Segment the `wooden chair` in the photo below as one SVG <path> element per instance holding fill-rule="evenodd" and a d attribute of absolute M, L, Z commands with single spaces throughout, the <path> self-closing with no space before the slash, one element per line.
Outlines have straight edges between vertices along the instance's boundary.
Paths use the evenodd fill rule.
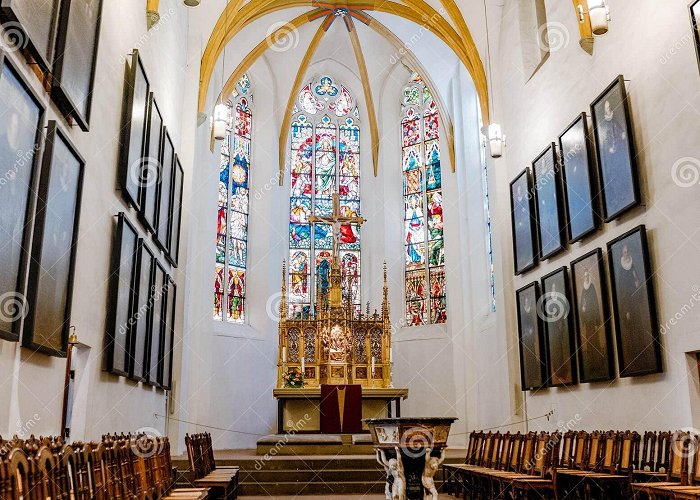
<path fill-rule="evenodd" d="M 671 432 L 665 431 L 657 434 L 653 442 L 653 448 L 648 450 L 648 459 L 644 466 L 637 470 L 633 471 L 633 482 L 657 482 L 666 481 L 670 458 L 670 445 L 672 434 Z"/>
<path fill-rule="evenodd" d="M 670 454 L 666 481 L 658 482 L 659 481 L 652 482 L 634 483 L 631 485 L 634 493 L 642 495 L 652 499 L 662 498 L 673 491 L 667 488 L 677 486 L 685 487 L 689 486 L 688 463 L 688 452 L 692 445 L 697 447 L 697 438 L 685 432 L 678 432 L 673 434 L 669 441 Z"/>
<path fill-rule="evenodd" d="M 465 459 L 463 464 L 443 464 L 442 469 L 442 476 L 445 492 L 450 495 L 454 495 L 456 492 L 455 470 L 461 465 L 465 465 L 469 464 L 472 456 L 475 452 L 476 441 L 478 432 L 473 431 L 468 435 L 467 442 Z"/>
<path fill-rule="evenodd" d="M 195 435 L 192 436 L 186 435 L 185 440 L 190 466 L 194 475 L 194 484 L 198 487 L 210 488 L 211 498 L 227 500 L 233 500 L 237 497 L 238 475 L 238 468 L 217 469 L 213 457 L 213 453 L 211 439 L 210 435 Z"/>

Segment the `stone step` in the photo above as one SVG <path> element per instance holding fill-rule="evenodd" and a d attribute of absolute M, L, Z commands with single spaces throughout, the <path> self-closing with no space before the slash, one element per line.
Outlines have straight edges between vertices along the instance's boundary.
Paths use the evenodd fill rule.
<path fill-rule="evenodd" d="M 331 469 L 325 469 L 321 470 L 277 470 L 247 471 L 243 470 L 240 472 L 239 481 L 243 483 L 255 482 L 259 483 L 276 482 L 310 482 L 314 481 L 325 482 L 332 482 L 336 483 L 362 481 L 366 482 L 383 481 L 385 476 L 384 470 L 374 469 L 354 469 L 350 470 L 344 469 L 335 470 Z"/>
<path fill-rule="evenodd" d="M 299 483 L 295 482 L 246 483 L 239 484 L 239 495 L 244 496 L 268 496 L 285 495 L 289 496 L 304 495 L 322 495 L 328 498 L 332 498 L 336 495 L 353 494 L 382 493 L 385 487 L 384 482 L 370 482 L 358 481 L 356 482 L 328 483 L 316 482 Z"/>

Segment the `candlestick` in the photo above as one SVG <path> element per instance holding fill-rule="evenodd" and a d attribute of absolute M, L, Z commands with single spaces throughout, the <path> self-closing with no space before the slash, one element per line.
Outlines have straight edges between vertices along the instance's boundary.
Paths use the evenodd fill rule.
<path fill-rule="evenodd" d="M 287 349 L 284 345 L 282 348 L 282 360 L 285 364 L 287 360 Z"/>

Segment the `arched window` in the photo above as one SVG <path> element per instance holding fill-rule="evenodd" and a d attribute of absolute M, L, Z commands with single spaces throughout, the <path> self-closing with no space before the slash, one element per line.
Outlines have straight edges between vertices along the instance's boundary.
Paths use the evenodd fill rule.
<path fill-rule="evenodd" d="M 418 75 L 414 75 L 404 90 L 402 105 L 402 162 L 404 206 L 405 293 L 407 325 L 416 325 L 445 323 L 447 318 L 441 177 L 438 109 L 430 90 Z"/>
<path fill-rule="evenodd" d="M 295 317 L 306 317 L 313 313 L 311 306 L 317 296 L 329 287 L 329 272 L 332 264 L 334 236 L 330 225 L 319 223 L 312 224 L 309 220 L 312 215 L 320 217 L 333 215 L 333 194 L 338 193 L 340 214 L 348 216 L 360 215 L 360 139 L 359 114 L 354 98 L 345 86 L 335 82 L 327 75 L 318 80 L 303 86 L 292 112 L 290 163 L 291 177 L 289 259 L 289 313 Z M 342 226 L 339 247 L 344 299 L 351 301 L 358 314 L 361 306 L 360 229 L 354 225 Z"/>
<path fill-rule="evenodd" d="M 237 323 L 245 323 L 245 305 L 247 249 L 249 202 L 249 176 L 251 149 L 252 112 L 250 107 L 252 103 L 251 83 L 245 74 L 237 84 L 233 95 L 229 98 L 227 105 L 229 109 L 226 136 L 221 145 L 221 153 L 218 202 L 215 277 L 214 319 Z"/>

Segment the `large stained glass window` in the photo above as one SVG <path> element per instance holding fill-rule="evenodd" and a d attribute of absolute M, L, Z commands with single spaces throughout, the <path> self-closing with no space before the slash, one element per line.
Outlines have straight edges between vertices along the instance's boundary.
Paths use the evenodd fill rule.
<path fill-rule="evenodd" d="M 249 206 L 249 175 L 251 151 L 252 95 L 249 78 L 244 74 L 227 103 L 229 109 L 226 136 L 221 145 L 221 155 L 218 200 L 216 255 L 214 282 L 214 319 L 236 323 L 245 323 L 246 311 L 245 307 L 248 222 Z"/>
<path fill-rule="evenodd" d="M 443 219 L 439 133 L 439 116 L 437 107 L 430 90 L 418 75 L 414 75 L 404 90 L 402 106 L 402 161 L 404 208 L 405 302 L 407 324 L 412 326 L 445 323 L 447 319 Z"/>
<path fill-rule="evenodd" d="M 360 166 L 359 161 L 360 141 L 359 113 L 354 98 L 346 87 L 325 75 L 318 80 L 307 84 L 301 90 L 292 113 L 290 163 L 291 174 L 289 260 L 289 313 L 295 317 L 306 317 L 313 314 L 312 304 L 329 286 L 329 275 L 333 260 L 334 235 L 330 224 L 310 223 L 310 216 L 324 217 L 333 215 L 333 195 L 338 193 L 340 214 L 346 216 L 360 216 Z M 344 299 L 351 302 L 358 314 L 361 306 L 360 286 L 361 282 L 360 228 L 355 225 L 348 224 L 340 227 L 339 255 L 343 286 Z"/>

